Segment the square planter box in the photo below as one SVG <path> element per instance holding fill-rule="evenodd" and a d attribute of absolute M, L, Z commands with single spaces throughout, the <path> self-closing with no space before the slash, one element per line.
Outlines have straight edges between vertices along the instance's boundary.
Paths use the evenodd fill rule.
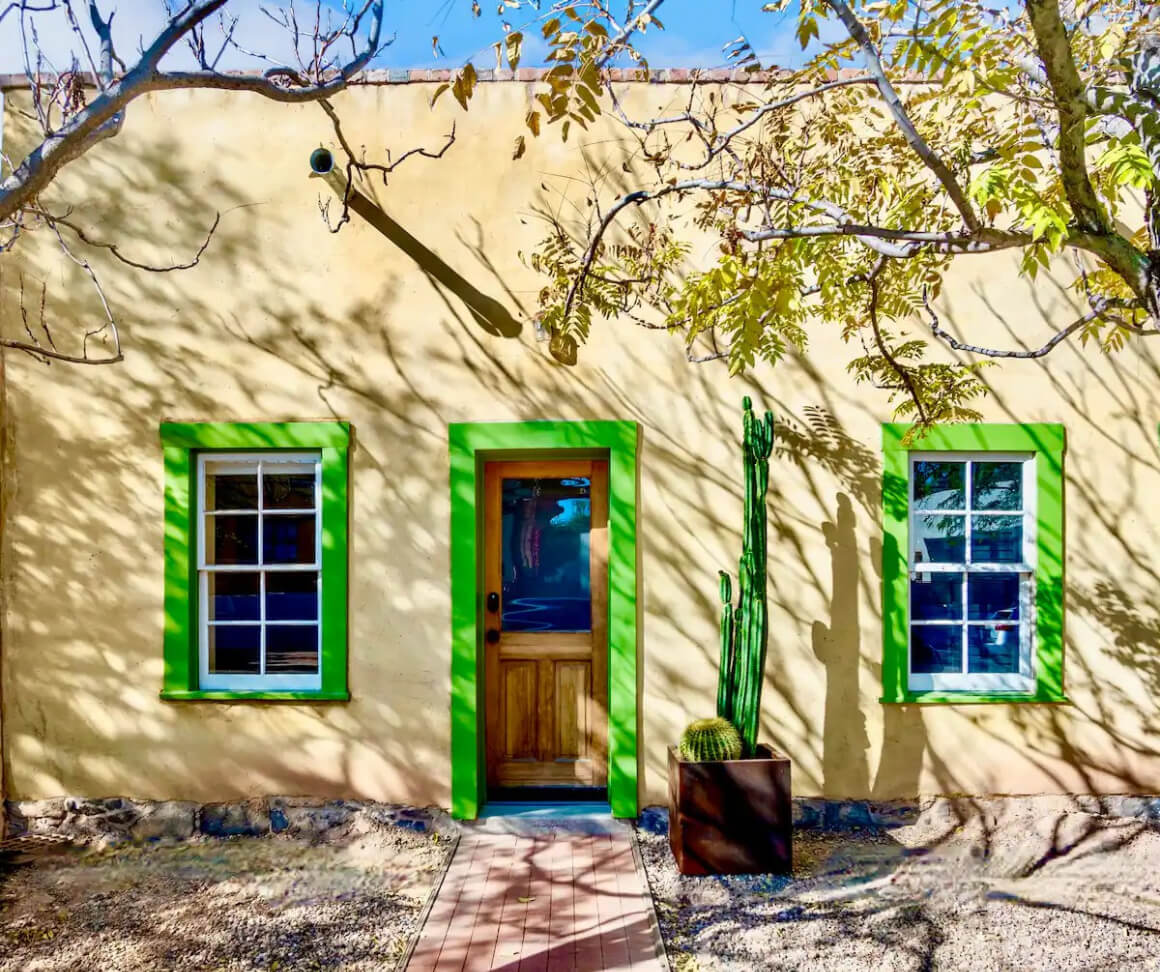
<path fill-rule="evenodd" d="M 790 873 L 792 865 L 792 824 L 790 760 L 759 744 L 757 759 L 703 762 L 682 761 L 676 747 L 669 746 L 669 842 L 680 872 L 687 875 L 761 873 Z"/>

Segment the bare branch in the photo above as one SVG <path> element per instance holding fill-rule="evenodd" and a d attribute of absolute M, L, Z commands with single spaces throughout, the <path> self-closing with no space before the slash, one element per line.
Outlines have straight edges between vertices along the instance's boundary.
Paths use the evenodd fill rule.
<path fill-rule="evenodd" d="M 874 78 L 878 90 L 907 142 L 942 185 L 969 229 L 978 230 L 981 224 L 964 191 L 949 168 L 921 136 L 910 119 L 884 69 L 877 49 L 862 24 L 845 0 L 825 0 L 842 21 L 852 39 L 857 43 L 863 54 L 869 74 Z"/>
<path fill-rule="evenodd" d="M 120 78 L 109 84 L 97 97 L 38 145 L 0 185 L 0 219 L 8 218 L 19 209 L 30 204 L 63 167 L 118 130 L 127 104 L 149 92 L 194 88 L 245 91 L 287 104 L 321 100 L 345 88 L 379 50 L 384 0 L 370 2 L 371 21 L 365 46 L 358 55 L 322 78 L 307 79 L 299 70 L 285 66 L 273 67 L 262 76 L 227 75 L 211 71 L 163 72 L 157 69 L 162 58 L 183 37 L 222 7 L 226 0 L 193 0 L 175 14 L 134 66 Z"/>
<path fill-rule="evenodd" d="M 598 69 L 604 66 L 609 60 L 626 47 L 627 42 L 631 35 L 641 27 L 643 22 L 647 23 L 645 18 L 650 17 L 662 4 L 665 0 L 650 0 L 643 10 L 626 18 L 626 23 L 618 35 L 611 40 L 600 57 L 596 59 L 594 66 Z"/>

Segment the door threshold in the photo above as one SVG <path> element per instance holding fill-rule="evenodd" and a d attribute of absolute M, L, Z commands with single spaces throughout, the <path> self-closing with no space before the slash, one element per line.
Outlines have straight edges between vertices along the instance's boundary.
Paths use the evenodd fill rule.
<path fill-rule="evenodd" d="M 629 822 L 612 818 L 610 804 L 605 801 L 559 802 L 541 803 L 495 801 L 485 804 L 477 820 L 464 824 L 470 829 L 477 832 L 521 835 L 526 836 L 544 836 L 558 834 L 597 835 L 617 833 L 629 827 Z"/>

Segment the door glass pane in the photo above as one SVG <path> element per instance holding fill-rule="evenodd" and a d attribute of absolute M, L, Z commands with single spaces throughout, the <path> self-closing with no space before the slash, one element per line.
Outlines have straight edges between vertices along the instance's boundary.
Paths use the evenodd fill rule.
<path fill-rule="evenodd" d="M 584 477 L 502 480 L 502 566 L 503 588 L 502 627 L 508 631 L 587 631 L 591 629 L 591 610 L 589 564 L 589 535 L 591 523 L 590 478 Z"/>
<path fill-rule="evenodd" d="M 997 462 L 975 461 L 972 465 L 972 510 L 1005 510 L 1016 511 L 1022 509 L 1022 490 L 1023 464 L 1019 462 Z"/>
<path fill-rule="evenodd" d="M 913 465 L 914 489 L 914 505 L 916 509 L 929 510 L 965 510 L 966 501 L 965 492 L 965 463 L 953 461 L 916 461 Z"/>
<path fill-rule="evenodd" d="M 911 632 L 911 672 L 921 674 L 954 673 L 961 672 L 962 662 L 962 625 L 923 625 L 912 625 Z"/>
<path fill-rule="evenodd" d="M 209 608 L 209 619 L 219 621 L 259 620 L 260 615 L 259 591 L 260 587 L 260 575 L 256 573 L 220 572 L 212 572 L 208 574 Z"/>
<path fill-rule="evenodd" d="M 1019 563 L 1023 560 L 1022 549 L 1023 542 L 1022 515 L 974 515 L 971 524 L 971 558 L 974 563 Z"/>

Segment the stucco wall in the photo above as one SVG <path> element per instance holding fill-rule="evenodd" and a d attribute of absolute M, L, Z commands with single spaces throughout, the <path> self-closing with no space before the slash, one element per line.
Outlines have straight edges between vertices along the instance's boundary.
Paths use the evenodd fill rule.
<path fill-rule="evenodd" d="M 527 321 L 541 283 L 518 259 L 544 231 L 536 211 L 559 204 L 559 189 L 584 206 L 583 172 L 614 152 L 621 133 L 609 125 L 561 144 L 554 134 L 531 143 L 519 163 L 509 158 L 530 95 L 523 84 L 486 84 L 466 117 L 446 99 L 430 111 L 431 85 L 368 87 L 335 100 L 354 139 L 375 151 L 437 144 L 454 117 L 458 141 L 441 161 L 411 160 L 376 194 L 389 215 L 388 236 L 358 220 L 332 236 L 321 223 L 305 159 L 330 134 L 322 111 L 215 94 L 172 94 L 134 104 L 123 136 L 96 149 L 65 180 L 79 219 L 148 259 L 190 252 L 217 210 L 225 213 L 215 240 L 197 268 L 178 274 L 139 274 L 100 260 L 110 298 L 122 312 L 127 361 L 111 368 L 49 367 L 9 354 L 7 516 L 3 540 L 3 749 L 10 799 L 72 794 L 213 800 L 263 792 L 449 803 L 448 421 L 629 418 L 642 424 L 640 528 L 643 683 L 642 786 L 646 803 L 664 799 L 664 749 L 689 719 L 712 711 L 717 647 L 716 569 L 737 564 L 741 501 L 737 427 L 742 394 L 775 411 L 779 424 L 770 495 L 771 640 L 762 734 L 792 756 L 798 793 L 883 798 L 935 792 L 1159 791 L 1160 617 L 1157 612 L 1160 464 L 1156 359 L 1144 347 L 1110 358 L 1074 345 L 1041 362 L 1010 362 L 988 373 L 995 392 L 982 406 L 988 421 L 1063 421 L 1067 430 L 1066 706 L 880 706 L 880 422 L 892 416 L 883 392 L 854 384 L 844 370 L 853 350 L 832 333 L 814 333 L 811 357 L 730 380 L 721 366 L 688 364 L 678 340 L 622 322 L 600 324 L 574 368 L 555 365 Z M 291 420 L 335 417 L 353 422 L 349 704 L 339 706 L 162 703 L 162 475 L 159 420 Z M 1005 257 L 965 264 L 947 291 L 943 324 L 982 323 L 979 341 L 1036 341 L 1069 317 L 1062 275 L 1020 282 Z M 29 279 L 46 279 L 58 334 L 97 312 L 75 269 L 29 242 Z M 680 96 L 679 86 L 637 86 L 629 100 L 651 109 Z M 3 328 L 17 329 L 12 273 L 4 278 Z M 514 337 L 488 333 L 468 304 L 489 310 Z M 10 113 L 5 145 L 21 136 Z"/>

